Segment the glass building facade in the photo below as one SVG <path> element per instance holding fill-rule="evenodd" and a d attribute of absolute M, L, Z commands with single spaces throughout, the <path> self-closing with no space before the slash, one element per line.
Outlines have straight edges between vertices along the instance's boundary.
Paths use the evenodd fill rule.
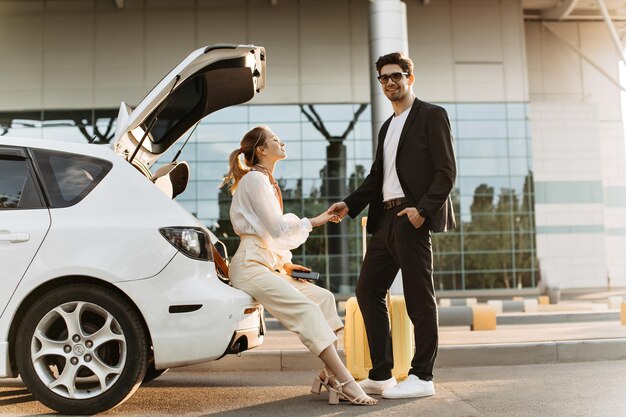
<path fill-rule="evenodd" d="M 448 110 L 455 140 L 458 175 L 452 197 L 457 215 L 457 230 L 433 236 L 435 285 L 438 290 L 533 287 L 537 283 L 537 270 L 535 244 L 534 197 L 527 103 L 438 103 Z M 231 151 L 239 147 L 239 141 L 245 132 L 256 125 L 268 125 L 286 144 L 288 158 L 277 165 L 275 176 L 283 191 L 285 210 L 301 216 L 315 216 L 356 188 L 369 171 L 373 156 L 369 104 L 352 104 L 278 105 L 240 105 L 221 110 L 205 118 L 191 133 L 179 159 L 189 161 L 191 179 L 185 192 L 176 199 L 212 230 L 227 246 L 231 255 L 239 244 L 228 219 L 230 200 L 229 192 L 218 187 L 228 168 L 227 160 Z M 363 254 L 361 217 L 355 221 L 347 220 L 338 225 L 331 224 L 315 229 L 306 243 L 294 251 L 294 262 L 309 266 L 323 275 L 320 284 L 337 293 L 352 293 L 358 276 Z M 114 133 L 117 109 L 0 113 L 0 134 L 75 141 L 110 142 Z M 158 163 L 170 162 L 187 137 L 178 142 Z"/>

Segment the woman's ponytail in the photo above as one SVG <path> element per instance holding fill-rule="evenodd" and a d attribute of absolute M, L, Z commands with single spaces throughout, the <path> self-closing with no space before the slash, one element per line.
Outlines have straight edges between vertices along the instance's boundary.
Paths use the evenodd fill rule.
<path fill-rule="evenodd" d="M 234 194 L 239 182 L 244 175 L 247 174 L 254 163 L 254 153 L 256 148 L 265 144 L 268 128 L 264 126 L 257 126 L 245 134 L 241 141 L 241 147 L 231 152 L 229 159 L 229 170 L 227 174 L 220 185 L 220 188 L 225 185 L 229 185 L 231 194 Z M 239 157 L 242 153 L 244 156 L 244 165 Z"/>
<path fill-rule="evenodd" d="M 239 157 L 244 151 L 240 148 L 239 148 L 231 152 L 229 159 L 229 170 L 227 174 L 223 179 L 222 183 L 220 184 L 220 188 L 228 184 L 231 194 L 235 194 L 234 193 L 241 178 L 250 170 L 243 166 L 241 162 Z"/>

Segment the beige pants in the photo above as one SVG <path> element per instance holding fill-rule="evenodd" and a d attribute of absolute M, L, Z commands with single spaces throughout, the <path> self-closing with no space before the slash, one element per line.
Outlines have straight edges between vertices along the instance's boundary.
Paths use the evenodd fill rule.
<path fill-rule="evenodd" d="M 308 282 L 297 280 L 277 270 L 277 258 L 271 251 L 266 248 L 262 240 L 253 236 L 243 236 L 239 247 L 232 259 L 229 269 L 229 276 L 233 286 L 248 293 L 259 302 L 276 318 L 286 327 L 297 334 L 302 342 L 311 352 L 317 356 L 325 349 L 337 340 L 335 332 L 343 328 L 343 324 L 337 313 L 333 294 L 327 290 Z"/>

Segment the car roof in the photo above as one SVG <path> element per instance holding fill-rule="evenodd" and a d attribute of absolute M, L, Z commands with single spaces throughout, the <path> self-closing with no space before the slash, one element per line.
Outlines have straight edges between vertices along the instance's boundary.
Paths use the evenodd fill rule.
<path fill-rule="evenodd" d="M 0 136 L 0 145 L 11 146 L 34 148 L 60 151 L 92 156 L 112 160 L 115 155 L 110 148 L 110 146 L 97 144 L 82 143 L 36 138 L 12 137 Z"/>

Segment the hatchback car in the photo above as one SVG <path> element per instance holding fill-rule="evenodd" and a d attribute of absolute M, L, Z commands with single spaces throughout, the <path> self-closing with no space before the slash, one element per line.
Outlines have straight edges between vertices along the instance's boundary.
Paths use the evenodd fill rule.
<path fill-rule="evenodd" d="M 0 137 L 0 347 L 0 377 L 20 377 L 35 398 L 54 410 L 70 414 L 93 414 L 112 408 L 129 398 L 143 381 L 154 378 L 168 368 L 209 361 L 261 345 L 264 332 L 263 309 L 251 296 L 230 286 L 223 270 L 215 267 L 225 253 L 216 237 L 172 198 L 184 191 L 190 171 L 185 162 L 172 161 L 152 174 L 151 168 L 158 158 L 202 118 L 220 108 L 248 101 L 265 86 L 265 49 L 248 45 L 216 45 L 196 50 L 168 74 L 134 109 L 122 102 L 113 147 L 32 139 Z"/>

